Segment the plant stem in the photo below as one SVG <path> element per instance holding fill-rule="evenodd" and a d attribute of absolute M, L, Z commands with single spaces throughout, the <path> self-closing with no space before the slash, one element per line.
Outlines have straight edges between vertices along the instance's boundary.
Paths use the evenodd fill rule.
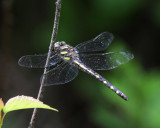
<path fill-rule="evenodd" d="M 39 91 L 37 98 L 38 100 L 42 100 L 44 87 L 44 82 L 47 76 L 46 75 L 47 70 L 46 66 L 47 68 L 49 64 L 49 61 L 51 54 L 53 46 L 55 42 L 58 29 L 59 20 L 60 16 L 61 6 L 61 0 L 57 0 L 56 5 L 55 17 L 54 22 L 52 35 L 49 48 L 48 54 L 47 58 L 43 75 Z M 37 113 L 37 108 L 35 108 L 32 115 L 29 126 L 28 128 L 33 128 L 34 126 L 35 121 Z"/>

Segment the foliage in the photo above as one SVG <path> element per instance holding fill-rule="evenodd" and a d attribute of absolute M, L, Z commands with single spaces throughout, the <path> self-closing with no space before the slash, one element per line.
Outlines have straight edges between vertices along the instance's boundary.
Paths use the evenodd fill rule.
<path fill-rule="evenodd" d="M 3 120 L 5 116 L 8 112 L 22 109 L 36 108 L 40 108 L 53 110 L 58 112 L 58 110 L 49 106 L 38 100 L 28 96 L 17 96 L 15 97 L 14 97 L 8 100 L 6 104 L 5 103 L 5 106 L 3 102 L 1 98 L 0 101 L 0 128 L 1 128 L 1 127 L 3 124 Z M 2 111 L 1 113 L 2 109 L 4 113 L 2 117 L 1 114 L 2 116 Z"/>

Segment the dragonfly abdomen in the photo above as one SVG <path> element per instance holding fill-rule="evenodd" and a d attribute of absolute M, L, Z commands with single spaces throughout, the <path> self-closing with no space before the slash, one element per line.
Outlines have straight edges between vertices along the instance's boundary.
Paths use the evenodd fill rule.
<path fill-rule="evenodd" d="M 74 60 L 74 62 L 78 67 L 79 68 L 83 71 L 91 75 L 100 81 L 110 89 L 113 91 L 119 96 L 125 100 L 128 100 L 127 96 L 114 86 L 107 80 L 100 75 L 96 72 L 82 63 L 80 60 Z"/>

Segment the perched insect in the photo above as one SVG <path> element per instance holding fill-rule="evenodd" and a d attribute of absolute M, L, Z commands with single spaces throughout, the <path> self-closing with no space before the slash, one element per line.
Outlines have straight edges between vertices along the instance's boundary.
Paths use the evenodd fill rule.
<path fill-rule="evenodd" d="M 113 35 L 108 32 L 104 32 L 102 33 L 96 37 L 90 40 L 77 45 L 76 47 L 71 47 L 73 46 L 68 45 L 63 41 L 54 43 L 54 47 L 50 58 L 49 66 L 51 69 L 46 73 L 47 77 L 45 81 L 46 86 L 63 84 L 67 83 L 74 79 L 78 74 L 78 68 L 99 80 L 101 82 L 125 100 L 128 100 L 127 96 L 111 84 L 111 83 L 96 72 L 93 70 L 109 70 L 115 68 L 120 65 L 134 58 L 133 54 L 127 51 L 123 51 L 104 53 L 100 53 L 105 50 L 106 50 L 108 46 L 109 46 L 113 39 Z M 47 54 L 42 54 L 40 55 L 27 55 L 20 58 L 18 63 L 20 66 L 32 68 L 44 68 L 46 62 Z"/>

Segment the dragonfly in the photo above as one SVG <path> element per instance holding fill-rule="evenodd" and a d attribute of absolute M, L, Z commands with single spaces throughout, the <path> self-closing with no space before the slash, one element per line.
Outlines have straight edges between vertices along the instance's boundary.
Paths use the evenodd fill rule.
<path fill-rule="evenodd" d="M 105 53 L 105 51 L 111 43 L 114 37 L 112 33 L 107 32 L 103 32 L 94 38 L 88 41 L 86 41 L 77 45 L 77 46 L 73 47 L 69 45 L 64 41 L 60 41 L 55 43 L 50 57 L 49 60 L 49 64 L 47 68 L 49 68 L 49 69 L 46 74 L 45 85 L 46 86 L 55 85 L 59 85 L 67 83 L 71 81 L 78 75 L 79 69 L 83 71 L 96 78 L 97 79 L 114 92 L 119 96 L 125 100 L 128 100 L 127 96 L 121 91 L 113 85 L 106 79 L 96 72 L 95 70 L 108 70 L 113 69 L 126 62 L 134 58 L 134 55 L 128 51 L 124 50 L 120 51 L 112 52 Z M 46 61 L 48 53 L 45 54 L 31 55 L 22 56 L 17 63 L 21 66 L 31 68 L 45 68 Z"/>

